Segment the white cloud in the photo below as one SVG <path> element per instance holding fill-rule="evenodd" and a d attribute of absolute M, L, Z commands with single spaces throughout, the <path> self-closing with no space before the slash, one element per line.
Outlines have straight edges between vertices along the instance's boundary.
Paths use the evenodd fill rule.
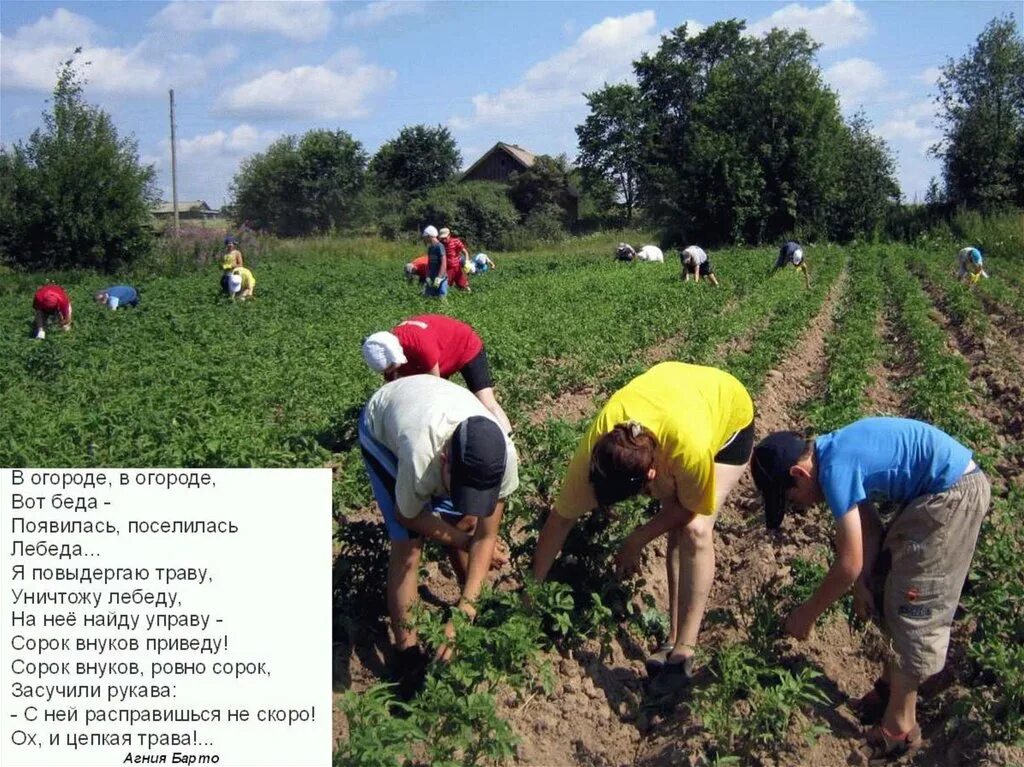
<path fill-rule="evenodd" d="M 463 129 L 484 126 L 516 126 L 525 124 L 544 115 L 585 106 L 583 92 L 599 89 L 603 84 L 632 80 L 632 63 L 643 51 L 656 49 L 659 41 L 655 28 L 655 15 L 653 11 L 644 11 L 621 17 L 610 17 L 587 29 L 567 48 L 529 68 L 519 84 L 495 93 L 482 93 L 472 97 L 473 115 L 453 117 L 450 122 L 454 128 Z"/>
<path fill-rule="evenodd" d="M 937 83 L 942 71 L 939 67 L 929 67 L 919 74 L 913 77 L 915 81 L 924 83 L 929 86 L 935 86 Z"/>
<path fill-rule="evenodd" d="M 238 170 L 241 160 L 245 157 L 264 150 L 275 140 L 284 134 L 278 131 L 260 130 L 248 124 L 243 123 L 229 130 L 219 130 L 209 133 L 179 138 L 177 148 L 179 199 L 205 199 L 212 207 L 219 207 L 226 199 L 228 185 Z M 153 164 L 157 171 L 159 180 L 166 191 L 170 189 L 170 151 L 169 140 L 163 139 L 157 143 L 155 150 L 142 156 L 143 162 Z M 168 191 L 164 199 L 170 199 Z"/>
<path fill-rule="evenodd" d="M 203 57 L 163 48 L 147 37 L 132 47 L 108 47 L 96 42 L 105 32 L 91 20 L 60 8 L 51 17 L 43 17 L 33 24 L 18 29 L 13 36 L 0 36 L 0 78 L 6 87 L 48 92 L 53 90 L 59 65 L 71 57 L 76 47 L 83 49 L 76 59 L 90 92 L 130 96 L 155 96 L 174 86 L 181 87 L 202 82 L 211 68 L 221 67 L 237 56 L 237 49 L 229 45 L 218 46 Z"/>
<path fill-rule="evenodd" d="M 367 101 L 370 97 L 391 86 L 396 78 L 396 71 L 365 63 L 349 48 L 340 52 L 325 64 L 300 66 L 286 71 L 271 70 L 233 89 L 222 92 L 218 100 L 217 109 L 220 113 L 251 119 L 274 118 L 316 119 L 323 118 L 342 119 L 364 117 L 369 113 Z"/>
<path fill-rule="evenodd" d="M 878 134 L 890 142 L 901 145 L 910 149 L 919 156 L 925 156 L 932 145 L 939 141 L 941 134 L 934 124 L 935 114 L 935 105 L 930 100 L 921 100 L 905 107 L 894 110 L 893 115 L 878 128 Z"/>
<path fill-rule="evenodd" d="M 355 28 L 362 28 L 374 26 L 396 17 L 407 15 L 420 14 L 425 10 L 426 6 L 424 2 L 392 0 L 379 0 L 368 3 L 364 8 L 348 13 L 344 18 L 344 22 L 347 26 Z"/>
<path fill-rule="evenodd" d="M 176 0 L 163 8 L 151 21 L 151 26 L 168 27 L 177 32 L 189 32 L 209 30 L 227 30 L 234 34 L 241 32 L 266 33 L 275 33 L 300 42 L 307 42 L 322 38 L 328 33 L 332 20 L 332 13 L 328 4 L 319 0 L 312 0 L 301 2 L 285 2 L 278 0 L 235 2 L 202 3 L 189 0 Z"/>
<path fill-rule="evenodd" d="M 809 7 L 796 3 L 785 6 L 764 19 L 759 20 L 748 26 L 748 34 L 759 36 L 775 27 L 791 30 L 803 28 L 817 42 L 826 47 L 839 48 L 864 39 L 871 31 L 871 25 L 865 13 L 850 0 L 833 0 L 826 4 Z"/>
<path fill-rule="evenodd" d="M 825 78 L 838 93 L 844 109 L 856 108 L 864 102 L 866 96 L 868 101 L 875 101 L 884 96 L 878 92 L 887 85 L 887 78 L 881 68 L 873 62 L 862 58 L 852 58 L 838 62 L 824 71 Z"/>

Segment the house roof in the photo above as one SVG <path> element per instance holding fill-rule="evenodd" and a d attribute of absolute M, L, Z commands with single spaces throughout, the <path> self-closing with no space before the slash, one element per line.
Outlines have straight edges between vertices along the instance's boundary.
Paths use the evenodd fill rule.
<path fill-rule="evenodd" d="M 178 201 L 178 207 L 179 213 L 197 211 L 212 211 L 209 205 L 203 200 L 193 200 L 189 201 Z M 174 210 L 173 202 L 162 202 L 158 205 L 154 206 L 151 210 L 152 214 L 173 214 Z"/>
<path fill-rule="evenodd" d="M 485 153 L 463 173 L 463 177 L 470 175 L 473 171 L 495 152 L 502 150 L 508 154 L 525 168 L 529 168 L 535 163 L 536 157 L 533 153 L 515 144 L 509 144 L 499 141 L 489 150 Z"/>

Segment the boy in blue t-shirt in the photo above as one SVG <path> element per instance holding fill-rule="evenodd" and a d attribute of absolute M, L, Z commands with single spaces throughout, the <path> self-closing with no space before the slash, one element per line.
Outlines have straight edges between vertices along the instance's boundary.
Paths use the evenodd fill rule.
<path fill-rule="evenodd" d="M 446 267 L 446 252 L 444 246 L 438 238 L 438 231 L 433 225 L 428 225 L 423 231 L 422 236 L 427 249 L 428 264 L 426 284 L 424 290 L 424 296 L 445 298 L 449 289 Z"/>
<path fill-rule="evenodd" d="M 116 285 L 104 289 L 96 293 L 95 298 L 97 302 L 102 305 L 107 305 L 111 310 L 115 310 L 120 306 L 137 306 L 139 302 L 139 296 L 136 289 L 127 285 Z"/>
<path fill-rule="evenodd" d="M 980 527 L 990 503 L 990 482 L 973 461 L 971 451 L 934 426 L 902 418 L 867 418 L 810 441 L 793 432 L 774 432 L 756 446 L 751 459 L 752 476 L 764 499 L 766 525 L 770 530 L 780 527 L 788 504 L 803 509 L 825 501 L 835 518 L 837 559 L 811 598 L 794 609 L 785 621 L 786 632 L 801 640 L 807 637 L 816 619 L 853 586 L 857 615 L 874 618 L 891 638 L 895 656 L 871 691 L 855 704 L 864 724 L 878 724 L 866 735 L 874 757 L 892 758 L 917 749 L 922 739 L 916 719 L 917 690 L 922 681 L 943 669 L 950 636 L 950 627 L 973 555 Z M 888 528 L 884 530 L 873 503 L 884 499 L 901 506 Z"/>

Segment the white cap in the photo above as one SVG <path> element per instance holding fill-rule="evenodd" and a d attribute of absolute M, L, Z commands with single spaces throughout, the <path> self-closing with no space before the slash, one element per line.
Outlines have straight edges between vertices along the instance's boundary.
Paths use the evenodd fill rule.
<path fill-rule="evenodd" d="M 433 225 L 428 225 L 423 231 L 423 237 L 438 237 L 438 231 Z"/>
<path fill-rule="evenodd" d="M 398 338 L 393 334 L 387 331 L 381 331 L 372 334 L 366 338 L 362 346 L 362 354 L 368 366 L 376 373 L 382 373 L 393 365 L 403 365 L 408 362 Z"/>
<path fill-rule="evenodd" d="M 446 227 L 442 227 L 439 231 L 438 236 L 441 237 L 446 237 L 450 236 L 450 229 Z"/>
<path fill-rule="evenodd" d="M 236 293 L 240 292 L 242 283 L 242 278 L 240 274 L 232 273 L 229 277 L 228 284 L 230 293 Z"/>

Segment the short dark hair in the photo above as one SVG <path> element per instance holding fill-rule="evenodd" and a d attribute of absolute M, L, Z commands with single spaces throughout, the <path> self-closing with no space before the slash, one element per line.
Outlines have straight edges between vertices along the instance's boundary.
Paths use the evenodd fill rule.
<path fill-rule="evenodd" d="M 589 468 L 589 478 L 600 506 L 608 506 L 639 494 L 647 480 L 648 471 L 654 464 L 658 443 L 652 431 L 633 421 L 617 425 L 597 441 L 592 450 Z"/>

